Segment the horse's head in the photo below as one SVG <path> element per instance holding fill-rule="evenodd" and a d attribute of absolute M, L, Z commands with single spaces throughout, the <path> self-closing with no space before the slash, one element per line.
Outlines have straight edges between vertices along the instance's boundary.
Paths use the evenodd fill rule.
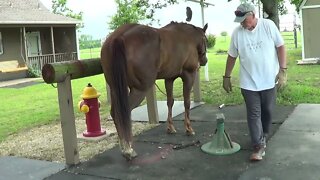
<path fill-rule="evenodd" d="M 184 39 L 184 43 L 191 43 L 189 44 L 193 47 L 191 48 L 196 48 L 197 56 L 198 63 L 202 66 L 206 65 L 207 61 L 206 53 L 207 51 L 207 39 L 205 35 L 206 31 L 208 27 L 207 23 L 203 28 L 197 27 L 191 24 L 183 23 L 179 23 L 172 21 L 170 21 L 172 22 L 164 27 L 162 27 L 171 30 L 173 29 L 174 31 L 179 33 L 178 37 L 184 37 L 179 39 Z M 195 58 L 196 54 L 193 54 L 194 60 L 196 60 Z"/>
<path fill-rule="evenodd" d="M 207 39 L 205 35 L 205 33 L 208 27 L 208 24 L 207 24 L 201 29 L 202 28 L 198 28 L 201 33 L 201 37 L 200 37 L 201 39 L 197 46 L 198 56 L 198 58 L 200 66 L 205 66 L 208 60 L 206 55 L 207 49 Z"/>

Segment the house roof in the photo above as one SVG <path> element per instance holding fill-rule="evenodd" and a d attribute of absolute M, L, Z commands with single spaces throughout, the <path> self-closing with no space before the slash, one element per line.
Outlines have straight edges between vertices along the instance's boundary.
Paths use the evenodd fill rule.
<path fill-rule="evenodd" d="M 302 8 L 305 4 L 307 0 L 303 0 L 300 4 L 299 9 L 300 11 Z"/>
<path fill-rule="evenodd" d="M 319 0 L 303 0 L 300 4 L 299 8 L 301 12 L 302 9 L 309 8 L 320 8 L 320 5 Z"/>
<path fill-rule="evenodd" d="M 0 24 L 10 24 L 14 25 L 21 24 L 77 24 L 81 22 L 79 20 L 52 13 L 38 0 L 0 0 Z"/>

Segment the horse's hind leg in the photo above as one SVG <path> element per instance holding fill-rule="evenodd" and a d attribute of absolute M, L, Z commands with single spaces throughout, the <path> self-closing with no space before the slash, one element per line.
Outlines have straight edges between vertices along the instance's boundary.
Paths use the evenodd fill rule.
<path fill-rule="evenodd" d="M 183 94 L 184 98 L 185 116 L 184 123 L 187 135 L 194 135 L 195 133 L 192 127 L 191 128 L 190 115 L 190 98 L 191 90 L 193 85 L 194 79 L 194 73 L 191 73 L 184 71 L 183 76 L 181 77 L 183 81 Z"/>
<path fill-rule="evenodd" d="M 130 89 L 129 98 L 129 103 L 130 111 L 131 111 L 135 108 L 139 106 L 145 97 L 147 92 L 148 91 L 143 91 L 133 88 Z"/>
<path fill-rule="evenodd" d="M 111 108 L 110 112 L 112 117 L 118 134 L 119 144 L 120 149 L 123 156 L 128 160 L 130 160 L 137 156 L 136 152 L 132 149 L 132 140 L 131 123 L 130 126 L 130 131 L 124 131 L 123 126 L 119 120 L 115 115 L 115 111 L 114 106 L 112 100 L 111 102 Z"/>
<path fill-rule="evenodd" d="M 172 115 L 172 108 L 174 103 L 173 94 L 173 85 L 174 79 L 165 79 L 165 85 L 167 97 L 168 116 L 167 119 L 167 133 L 171 134 L 176 133 L 176 131 L 173 124 Z"/>

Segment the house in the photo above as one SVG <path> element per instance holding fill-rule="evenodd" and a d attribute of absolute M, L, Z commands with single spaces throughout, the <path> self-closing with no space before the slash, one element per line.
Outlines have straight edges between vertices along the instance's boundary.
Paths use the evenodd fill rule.
<path fill-rule="evenodd" d="M 26 77 L 28 71 L 36 72 L 36 73 L 41 74 L 41 69 L 44 64 L 49 63 L 73 60 L 78 59 L 78 48 L 76 26 L 80 21 L 75 19 L 51 13 L 39 0 L 0 0 L 0 81 L 1 81 Z"/>
<path fill-rule="evenodd" d="M 318 0 L 303 0 L 300 7 L 301 22 L 302 40 L 302 60 L 310 60 L 312 61 L 317 60 L 320 62 L 320 26 L 319 20 L 320 14 L 320 1 Z"/>

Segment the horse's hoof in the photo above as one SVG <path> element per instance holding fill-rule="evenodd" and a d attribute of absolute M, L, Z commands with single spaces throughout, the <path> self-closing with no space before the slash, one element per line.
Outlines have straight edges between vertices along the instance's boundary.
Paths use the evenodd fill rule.
<path fill-rule="evenodd" d="M 178 132 L 174 129 L 167 128 L 167 133 L 170 134 L 176 134 Z"/>
<path fill-rule="evenodd" d="M 194 136 L 195 134 L 195 132 L 194 131 L 190 131 L 186 130 L 186 135 L 190 136 Z"/>
<path fill-rule="evenodd" d="M 131 161 L 132 160 L 136 157 L 137 157 L 137 153 L 132 149 L 130 151 L 124 152 L 122 154 L 125 158 L 127 161 Z"/>

